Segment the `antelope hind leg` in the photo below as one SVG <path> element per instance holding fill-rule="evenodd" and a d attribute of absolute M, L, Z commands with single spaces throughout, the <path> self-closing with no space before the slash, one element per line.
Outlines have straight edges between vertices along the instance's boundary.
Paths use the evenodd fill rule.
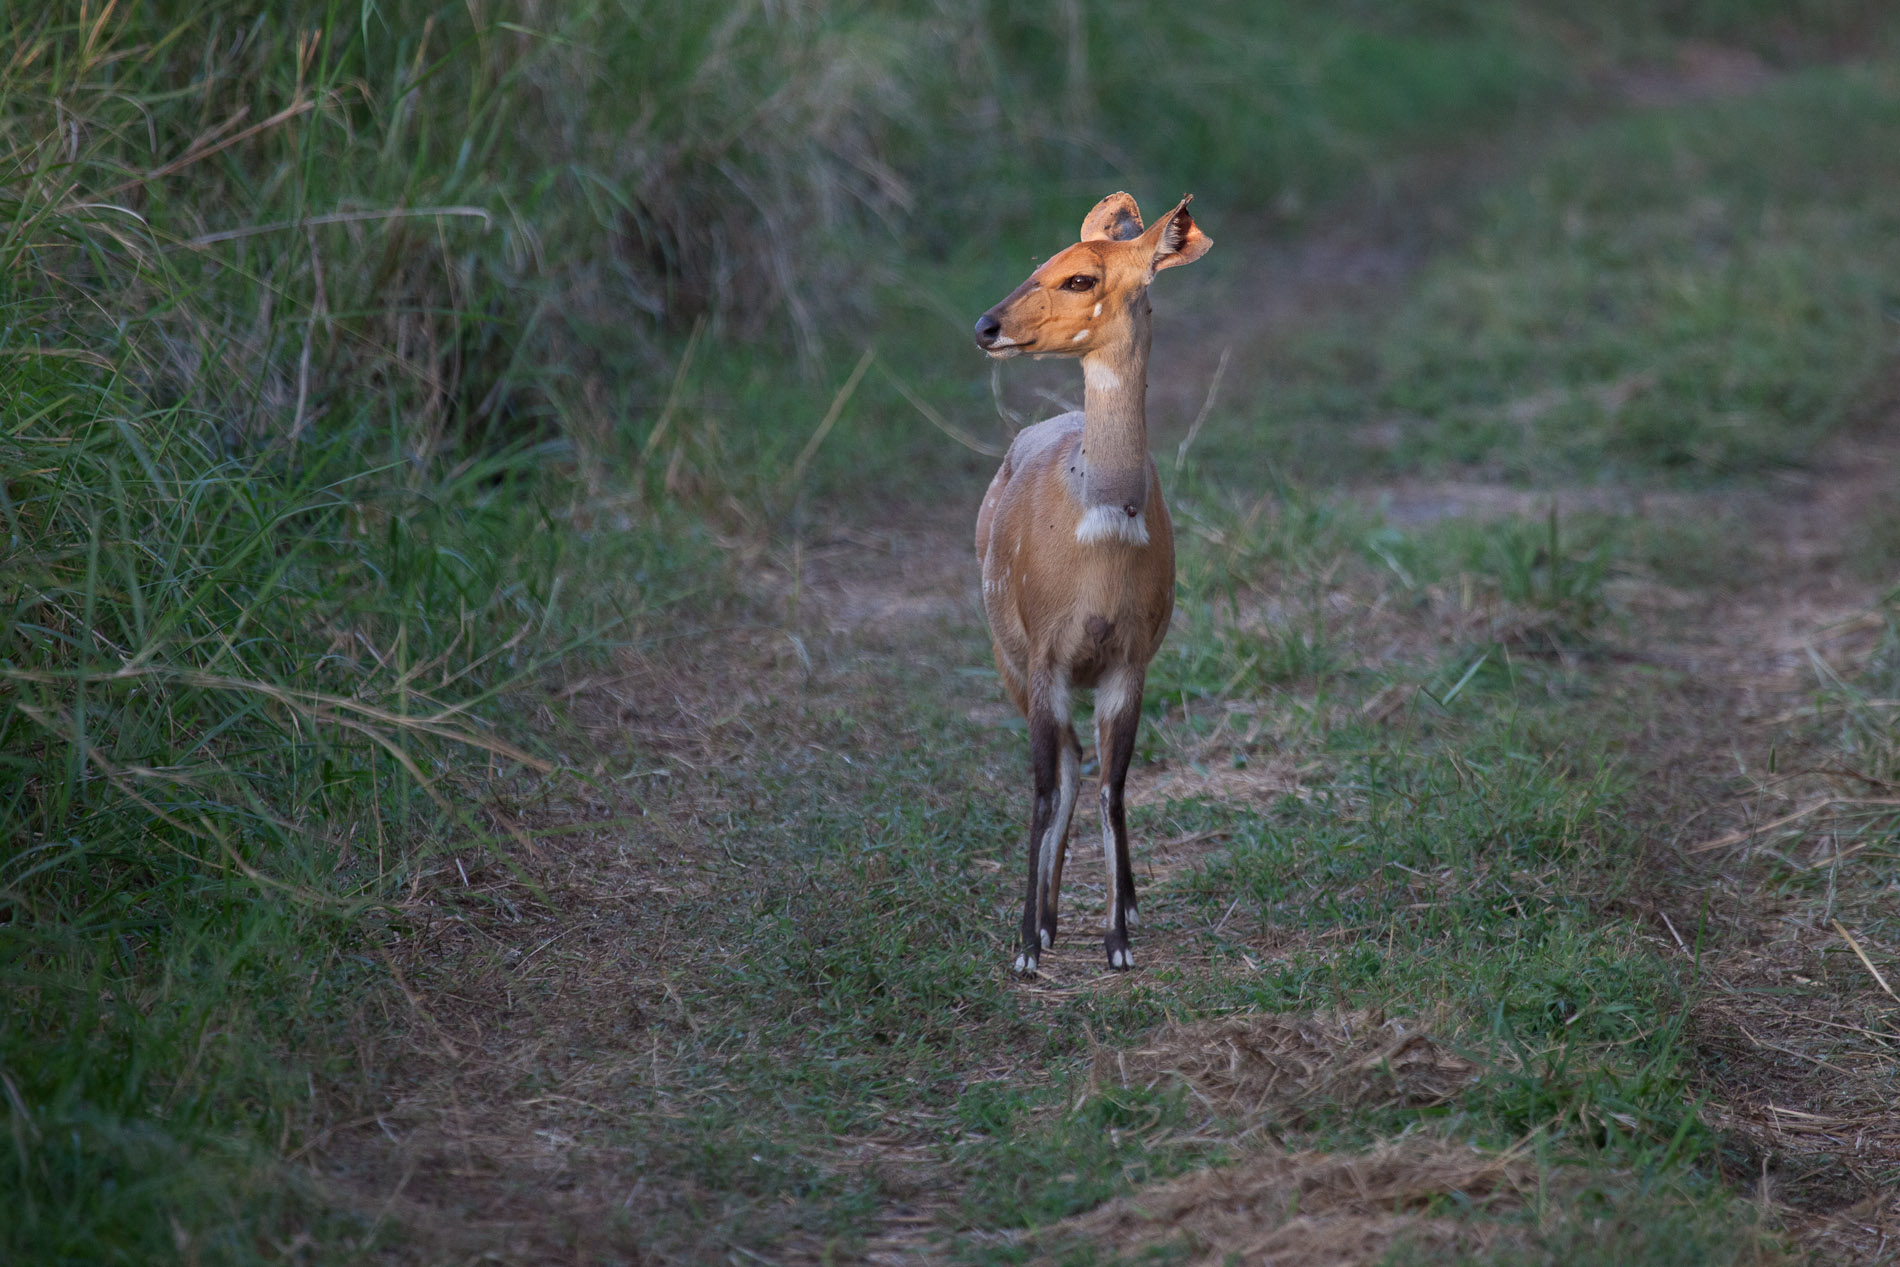
<path fill-rule="evenodd" d="M 1127 928 L 1135 921 L 1136 899 L 1128 846 L 1124 804 L 1124 786 L 1140 722 L 1140 705 L 1144 673 L 1136 668 L 1117 675 L 1098 692 L 1096 720 L 1098 752 L 1101 763 L 1100 806 L 1105 864 L 1107 869 L 1105 950 L 1110 968 L 1120 971 L 1135 966 Z"/>
<path fill-rule="evenodd" d="M 1060 891 L 1071 823 L 1078 792 L 1081 747 L 1072 725 L 1061 728 L 1062 746 L 1059 757 L 1059 776 L 1056 810 L 1040 845 L 1040 905 L 1039 926 L 1040 943 L 1044 950 L 1054 945 L 1057 933 Z"/>

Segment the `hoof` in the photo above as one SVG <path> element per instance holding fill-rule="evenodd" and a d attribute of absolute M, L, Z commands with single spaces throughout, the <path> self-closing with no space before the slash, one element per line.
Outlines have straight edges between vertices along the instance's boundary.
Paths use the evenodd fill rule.
<path fill-rule="evenodd" d="M 1131 949 L 1123 947 L 1109 950 L 1108 955 L 1109 965 L 1112 970 L 1121 971 L 1134 968 L 1134 962 Z"/>
<path fill-rule="evenodd" d="M 1042 948 L 1047 949 L 1052 947 L 1054 939 L 1054 935 L 1051 929 L 1045 926 L 1040 929 L 1040 940 Z"/>
<path fill-rule="evenodd" d="M 1031 954 L 1021 954 L 1015 959 L 1014 970 L 1017 974 L 1024 976 L 1032 976 L 1036 974 L 1038 966 L 1038 958 Z"/>
<path fill-rule="evenodd" d="M 1131 902 L 1126 905 L 1126 925 L 1131 928 L 1138 927 L 1141 923 L 1137 906 Z"/>

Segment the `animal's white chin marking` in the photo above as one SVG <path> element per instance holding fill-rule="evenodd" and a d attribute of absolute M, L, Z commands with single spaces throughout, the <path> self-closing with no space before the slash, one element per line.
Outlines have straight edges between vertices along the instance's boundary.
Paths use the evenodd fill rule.
<path fill-rule="evenodd" d="M 1080 342 L 1087 338 L 1091 332 L 1089 329 L 1083 329 L 1072 336 L 1071 342 Z"/>
<path fill-rule="evenodd" d="M 1118 389 L 1121 385 L 1121 380 L 1117 372 L 1109 366 L 1093 358 L 1085 358 L 1083 364 L 1085 384 L 1089 387 L 1099 391 L 1110 391 Z"/>
<path fill-rule="evenodd" d="M 1144 514 L 1128 515 L 1119 507 L 1107 505 L 1089 507 L 1079 522 L 1076 531 L 1076 541 L 1087 544 L 1115 541 L 1138 546 L 1147 546 L 1149 539 Z"/>

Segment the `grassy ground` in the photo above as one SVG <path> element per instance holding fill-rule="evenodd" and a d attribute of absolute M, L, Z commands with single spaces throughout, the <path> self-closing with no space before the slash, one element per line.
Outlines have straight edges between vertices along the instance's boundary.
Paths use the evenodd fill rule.
<path fill-rule="evenodd" d="M 9 16 L 6 339 L 1 363 L 0 950 L 3 1251 L 28 1262 L 1115 1260 L 1766 1262 L 1883 1254 L 1900 1137 L 1888 1124 L 1893 740 L 1890 451 L 1897 75 L 1890 63 L 1777 69 L 1874 38 L 1858 13 L 1706 4 L 1608 34 L 1531 6 L 1423 5 L 1326 19 L 1213 8 L 1157 46 L 1117 38 L 1129 17 L 749 8 L 724 26 L 661 6 L 551 18 L 321 7 L 251 25 L 223 6 Z M 999 407 L 1031 414 L 1074 384 L 1054 366 L 991 382 L 944 351 L 1104 181 L 1196 183 L 1227 268 L 1159 299 L 1156 444 L 1184 541 L 1179 618 L 1151 679 L 1132 813 L 1144 897 L 1137 974 L 1103 976 L 1087 934 L 1100 883 L 1078 849 L 1063 944 L 1032 983 L 1004 971 L 1024 805 L 1022 730 L 999 699 L 969 588 L 966 514 L 984 480 Z M 917 128 L 955 98 L 1010 121 L 1008 148 Z M 731 209 L 733 189 L 792 213 L 794 241 Z"/>

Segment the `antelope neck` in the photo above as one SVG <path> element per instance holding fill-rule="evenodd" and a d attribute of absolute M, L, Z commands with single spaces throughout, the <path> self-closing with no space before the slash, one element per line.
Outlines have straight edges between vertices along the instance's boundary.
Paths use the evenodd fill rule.
<path fill-rule="evenodd" d="M 1126 344 L 1106 346 L 1083 357 L 1085 386 L 1080 497 L 1086 514 L 1098 508 L 1108 508 L 1133 521 L 1147 503 L 1148 457 L 1145 415 L 1146 371 L 1148 344 L 1146 322 L 1142 322 Z"/>

